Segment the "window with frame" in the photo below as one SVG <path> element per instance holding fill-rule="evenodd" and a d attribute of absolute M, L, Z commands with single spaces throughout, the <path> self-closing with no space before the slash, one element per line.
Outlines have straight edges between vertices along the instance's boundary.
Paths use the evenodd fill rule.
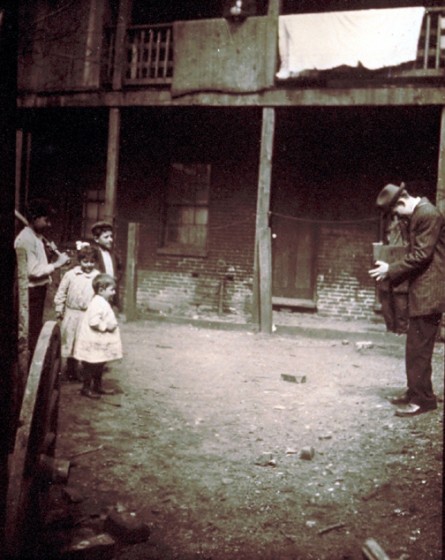
<path fill-rule="evenodd" d="M 172 163 L 170 169 L 165 208 L 165 216 L 163 236 L 163 245 L 160 251 L 161 253 L 197 256 L 204 256 L 206 252 L 208 225 L 208 208 L 210 184 L 210 174 L 211 168 L 210 164 L 196 163 Z"/>

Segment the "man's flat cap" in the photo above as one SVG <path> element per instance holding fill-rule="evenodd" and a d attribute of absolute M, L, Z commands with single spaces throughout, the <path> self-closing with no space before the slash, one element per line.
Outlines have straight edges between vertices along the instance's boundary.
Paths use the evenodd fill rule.
<path fill-rule="evenodd" d="M 102 229 L 106 230 L 110 229 L 113 230 L 113 224 L 107 221 L 98 221 L 92 225 L 91 230 L 92 234 L 95 235 L 96 231 Z"/>

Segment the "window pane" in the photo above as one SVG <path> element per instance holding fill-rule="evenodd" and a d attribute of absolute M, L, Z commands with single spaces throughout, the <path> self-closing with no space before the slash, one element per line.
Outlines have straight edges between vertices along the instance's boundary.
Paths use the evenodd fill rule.
<path fill-rule="evenodd" d="M 199 225 L 207 225 L 208 217 L 208 209 L 206 208 L 197 208 L 195 212 L 195 223 Z"/>
<path fill-rule="evenodd" d="M 194 217 L 195 211 L 193 207 L 182 207 L 181 210 L 181 221 L 180 219 L 181 224 L 186 225 L 190 225 L 194 224 Z"/>
<path fill-rule="evenodd" d="M 166 244 L 193 246 L 204 248 L 206 243 L 208 218 L 208 205 L 210 182 L 210 164 L 191 164 L 175 163 L 171 165 L 168 187 L 165 230 L 164 239 Z"/>

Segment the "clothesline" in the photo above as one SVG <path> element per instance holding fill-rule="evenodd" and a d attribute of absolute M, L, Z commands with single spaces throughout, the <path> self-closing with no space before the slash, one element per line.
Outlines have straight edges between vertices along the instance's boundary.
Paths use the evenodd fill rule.
<path fill-rule="evenodd" d="M 303 218 L 286 215 L 273 212 L 270 212 L 270 215 L 273 216 L 295 221 L 306 223 L 311 223 L 330 224 L 334 225 L 339 224 L 339 225 L 354 224 L 376 222 L 380 221 L 378 216 L 349 220 L 327 220 L 323 219 Z"/>

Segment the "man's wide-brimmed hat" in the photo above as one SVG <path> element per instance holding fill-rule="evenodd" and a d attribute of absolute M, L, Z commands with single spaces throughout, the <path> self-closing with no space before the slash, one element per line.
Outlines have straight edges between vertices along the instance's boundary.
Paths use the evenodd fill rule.
<path fill-rule="evenodd" d="M 400 186 L 392 184 L 387 184 L 380 192 L 377 198 L 376 204 L 379 209 L 385 214 L 389 213 L 395 205 L 405 189 L 405 183 L 402 182 Z"/>
<path fill-rule="evenodd" d="M 111 222 L 105 221 L 99 221 L 95 223 L 91 226 L 91 231 L 93 235 L 96 235 L 96 232 L 102 230 L 113 230 L 113 226 Z"/>

